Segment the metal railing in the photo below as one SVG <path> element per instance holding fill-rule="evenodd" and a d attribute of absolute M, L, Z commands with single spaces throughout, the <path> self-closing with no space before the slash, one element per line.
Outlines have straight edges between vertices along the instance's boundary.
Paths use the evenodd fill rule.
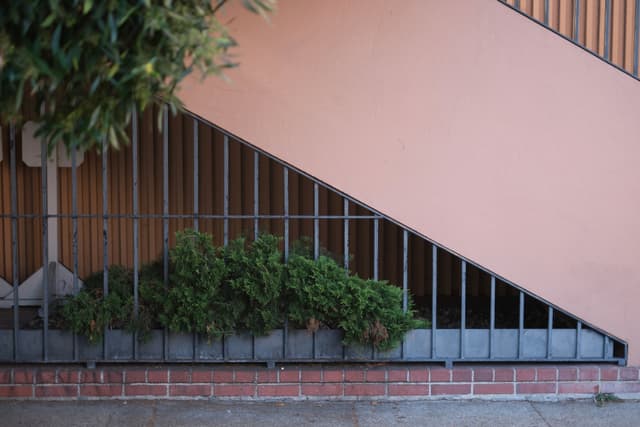
<path fill-rule="evenodd" d="M 11 125 L 9 133 L 9 152 L 11 213 L 0 213 L 0 220 L 8 218 L 11 222 L 12 282 L 13 288 L 12 329 L 5 341 L 5 354 L 0 360 L 17 362 L 85 362 L 89 360 L 112 361 L 182 361 L 184 357 L 174 357 L 171 342 L 173 336 L 165 329 L 156 338 L 161 341 L 161 353 L 154 357 L 142 357 L 140 343 L 136 336 L 126 339 L 131 345 L 124 355 L 115 353 L 109 339 L 116 339 L 111 331 L 105 330 L 100 354 L 85 352 L 81 338 L 73 335 L 71 357 L 57 355 L 58 342 L 52 342 L 49 326 L 50 283 L 57 270 L 49 268 L 49 221 L 61 219 L 72 220 L 72 274 L 73 292 L 80 290 L 78 231 L 78 221 L 82 219 L 101 220 L 101 236 L 92 235 L 92 239 L 102 239 L 103 295 L 109 294 L 109 220 L 130 219 L 134 223 L 130 242 L 132 248 L 134 311 L 138 315 L 139 303 L 140 245 L 140 220 L 154 219 L 162 221 L 162 266 L 164 285 L 169 286 L 170 219 L 189 219 L 197 231 L 203 221 L 214 220 L 223 222 L 223 243 L 227 244 L 231 238 L 230 221 L 240 219 L 252 221 L 252 236 L 258 237 L 261 220 L 282 220 L 285 260 L 290 254 L 290 223 L 295 220 L 313 221 L 313 253 L 316 258 L 321 254 L 321 220 L 342 221 L 342 261 L 346 269 L 350 269 L 350 226 L 357 221 L 371 221 L 370 252 L 372 256 L 371 278 L 381 279 L 381 231 L 387 223 L 401 227 L 401 285 L 403 292 L 403 308 L 407 311 L 411 272 L 425 260 L 410 260 L 410 239 L 421 242 L 430 256 L 429 276 L 421 286 L 431 298 L 423 307 L 430 315 L 431 329 L 410 335 L 397 353 L 381 355 L 372 349 L 354 358 L 358 360 L 429 361 L 599 361 L 625 363 L 627 350 L 624 342 L 538 298 L 516 285 L 401 224 L 240 139 L 195 116 L 185 116 L 193 125 L 193 141 L 181 140 L 182 146 L 192 143 L 193 161 L 192 182 L 193 200 L 192 213 L 170 213 L 169 157 L 170 127 L 168 112 L 164 108 L 162 140 L 162 213 L 140 213 L 140 187 L 139 118 L 134 114 L 131 127 L 131 177 L 132 213 L 111 212 L 109 208 L 109 182 L 110 165 L 105 150 L 101 155 L 102 197 L 102 214 L 81 214 L 78 210 L 78 152 L 71 152 L 71 214 L 48 211 L 47 151 L 44 142 L 41 148 L 41 214 L 18 213 L 16 128 Z M 37 331 L 20 328 L 20 292 L 18 220 L 39 219 L 42 223 L 42 329 Z M 222 213 L 204 212 L 200 206 L 200 159 L 201 143 L 198 129 L 207 125 L 222 135 L 223 176 Z M 240 144 L 253 152 L 253 178 L 252 212 L 230 213 L 230 143 Z M 439 317 L 446 299 L 439 288 L 439 258 L 448 253 L 459 261 L 459 328 L 439 324 Z M 260 213 L 260 161 L 266 157 L 283 169 L 282 188 L 283 200 L 281 213 Z M 489 300 L 489 328 L 468 327 L 468 276 L 471 267 L 490 277 L 488 289 L 483 289 Z M 289 174 L 296 174 L 312 181 L 313 188 L 313 214 L 292 214 L 290 210 Z M 497 284 L 510 287 L 518 302 L 517 327 L 497 328 Z M 289 356 L 290 332 L 285 325 L 282 335 L 282 351 L 270 359 L 278 361 L 353 360 L 349 349 L 344 346 L 337 356 L 316 357 L 317 336 L 313 336 L 313 357 Z M 202 358 L 199 347 L 203 342 L 194 334 L 191 338 L 191 361 L 208 362 L 256 360 L 255 344 L 257 337 L 252 337 L 252 357 L 229 357 L 229 341 L 222 340 L 220 357 Z M 546 328 L 526 328 L 525 315 L 526 297 L 546 306 L 547 320 Z M 319 191 L 328 191 L 342 198 L 342 213 L 320 214 Z M 554 320 L 558 314 L 573 319 L 576 328 L 554 327 Z M 361 207 L 367 214 L 350 213 L 350 206 Z M 38 355 L 27 349 L 28 345 L 41 347 Z M 56 330 L 54 341 L 63 336 Z M 185 340 L 177 337 L 181 346 Z"/>

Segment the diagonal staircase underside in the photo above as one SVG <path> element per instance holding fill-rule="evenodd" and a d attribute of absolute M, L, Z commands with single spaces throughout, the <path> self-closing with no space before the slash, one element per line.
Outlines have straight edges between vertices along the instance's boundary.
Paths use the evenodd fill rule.
<path fill-rule="evenodd" d="M 384 215 L 566 311 L 629 344 L 629 363 L 640 363 L 640 335 L 636 305 L 640 292 L 636 255 L 640 250 L 639 159 L 640 147 L 635 139 L 639 132 L 640 90 L 635 80 L 494 0 L 460 3 L 416 0 L 398 4 L 381 1 L 368 1 L 366 6 L 335 1 L 310 3 L 283 1 L 270 26 L 237 9 L 229 8 L 224 13 L 237 18 L 230 25 L 239 42 L 239 68 L 229 72 L 230 82 L 192 79 L 184 84 L 181 95 L 189 111 L 360 201 Z"/>

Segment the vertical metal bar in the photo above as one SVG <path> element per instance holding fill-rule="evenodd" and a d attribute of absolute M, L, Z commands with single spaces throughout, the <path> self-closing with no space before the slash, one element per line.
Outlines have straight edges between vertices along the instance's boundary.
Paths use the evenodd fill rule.
<path fill-rule="evenodd" d="M 514 3 L 514 7 L 519 10 L 520 8 L 520 0 L 515 0 Z"/>
<path fill-rule="evenodd" d="M 284 258 L 285 262 L 288 261 L 289 255 L 289 179 L 288 168 L 284 166 L 283 171 L 283 183 L 284 201 L 283 205 L 284 219 Z"/>
<path fill-rule="evenodd" d="M 169 283 L 169 224 L 168 220 L 169 210 L 169 134 L 168 109 L 166 105 L 163 108 L 163 139 L 162 143 L 163 157 L 163 212 L 162 216 L 163 230 L 163 280 L 165 291 L 167 290 Z M 168 356 L 168 332 L 166 327 L 163 331 L 163 359 L 166 360 Z"/>
<path fill-rule="evenodd" d="M 132 194 L 133 216 L 133 282 L 134 304 L 134 318 L 137 320 L 139 313 L 139 222 L 139 210 L 138 177 L 138 140 L 139 136 L 138 129 L 138 118 L 137 111 L 133 111 L 132 116 Z M 133 341 L 134 359 L 138 360 L 138 335 L 135 331 Z"/>
<path fill-rule="evenodd" d="M 193 121 L 193 217 L 193 227 L 197 232 L 199 229 L 199 131 L 198 120 L 194 118 Z"/>
<path fill-rule="evenodd" d="M 347 217 L 349 214 L 349 201 L 345 198 L 343 202 L 343 209 L 345 218 L 343 228 L 343 246 L 344 258 L 343 256 L 345 270 L 349 271 L 349 221 Z"/>
<path fill-rule="evenodd" d="M 251 333 L 251 358 L 254 360 L 256 360 L 256 353 L 255 334 L 253 333 Z M 285 356 L 286 358 L 286 353 Z"/>
<path fill-rule="evenodd" d="M 288 330 L 288 320 L 285 316 L 283 327 L 282 351 L 282 353 L 284 358 L 288 357 L 287 356 Z"/>
<path fill-rule="evenodd" d="M 259 235 L 259 180 L 259 154 L 256 150 L 254 153 L 254 193 L 253 197 L 254 207 L 253 206 L 254 214 L 254 240 L 257 240 Z"/>
<path fill-rule="evenodd" d="M 579 27 L 580 23 L 579 19 L 580 15 L 580 0 L 574 0 L 574 11 L 573 15 L 574 19 L 573 26 L 573 40 L 578 43 L 579 35 Z"/>
<path fill-rule="evenodd" d="M 545 0 L 544 3 L 544 24 L 547 26 L 549 26 L 549 0 Z"/>
<path fill-rule="evenodd" d="M 432 245 L 432 308 L 431 319 L 432 323 L 431 346 L 431 355 L 432 359 L 435 359 L 437 354 L 436 349 L 437 321 L 437 276 L 438 278 L 437 269 L 437 247 L 434 245 Z"/>
<path fill-rule="evenodd" d="M 547 359 L 550 359 L 552 356 L 552 344 L 553 322 L 553 315 L 554 311 L 553 307 L 549 306 L 548 309 L 548 315 L 547 338 Z"/>
<path fill-rule="evenodd" d="M 494 346 L 495 320 L 495 313 L 496 297 L 495 293 L 496 287 L 496 281 L 495 276 L 491 275 L 490 294 L 490 325 L 489 348 L 489 357 L 492 358 L 494 357 Z"/>
<path fill-rule="evenodd" d="M 611 57 L 610 53 L 611 23 L 611 0 L 605 0 L 605 29 L 604 52 L 604 56 L 606 60 L 610 61 Z"/>
<path fill-rule="evenodd" d="M 314 259 L 318 259 L 320 250 L 320 246 L 319 219 L 319 188 L 318 183 L 314 183 L 314 227 Z"/>
<path fill-rule="evenodd" d="M 10 155 L 10 184 L 11 212 L 12 266 L 13 314 L 13 357 L 14 361 L 20 360 L 19 353 L 19 334 L 19 280 L 18 235 L 17 184 L 16 157 L 15 125 L 10 123 L 9 131 L 10 131 L 9 145 Z"/>
<path fill-rule="evenodd" d="M 465 350 L 464 352 L 464 347 L 466 335 L 466 292 L 467 270 L 467 265 L 466 261 L 462 260 L 461 265 L 461 303 L 460 338 L 460 358 L 464 358 Z"/>
<path fill-rule="evenodd" d="M 378 217 L 375 217 L 373 225 L 374 228 L 373 233 L 373 279 L 378 281 L 379 277 L 379 235 L 380 221 Z"/>
<path fill-rule="evenodd" d="M 640 33 L 639 34 L 640 24 L 640 0 L 635 0 L 635 9 L 634 32 L 634 49 L 633 70 L 633 74 L 638 78 L 638 69 L 639 43 L 640 43 L 639 39 Z"/>
<path fill-rule="evenodd" d="M 193 120 L 193 229 L 198 232 L 199 229 L 199 127 L 198 121 L 195 117 Z M 192 337 L 193 347 L 192 352 L 194 361 L 198 358 L 199 348 L 198 334 L 195 331 Z"/>
<path fill-rule="evenodd" d="M 523 343 L 524 323 L 525 297 L 524 293 L 520 290 L 519 297 L 519 315 L 518 338 L 518 359 L 522 358 L 523 348 Z"/>
<path fill-rule="evenodd" d="M 626 362 L 628 359 L 628 344 L 625 343 L 623 346 L 623 360 L 620 362 L 626 363 Z"/>
<path fill-rule="evenodd" d="M 222 352 L 223 356 L 223 360 L 226 361 L 228 360 L 228 345 L 226 341 L 225 335 L 222 335 L 221 340 Z"/>
<path fill-rule="evenodd" d="M 223 175 L 224 173 L 223 180 L 224 193 L 223 196 L 224 197 L 223 204 L 223 242 L 225 246 L 228 244 L 229 238 L 229 142 L 228 135 L 225 134 L 223 141 Z"/>
<path fill-rule="evenodd" d="M 77 149 L 75 146 L 71 151 L 71 168 L 72 190 L 72 246 L 73 268 L 73 292 L 75 296 L 79 290 L 78 271 L 79 266 L 78 255 L 78 232 L 77 191 Z M 77 335 L 74 331 L 73 336 L 73 359 L 78 360 L 78 346 Z"/>
<path fill-rule="evenodd" d="M 313 360 L 317 359 L 317 339 L 316 332 L 312 332 L 312 358 Z"/>
<path fill-rule="evenodd" d="M 578 321 L 577 323 L 576 332 L 576 340 L 575 356 L 578 361 L 581 357 L 581 350 L 582 330 L 582 322 Z"/>
<path fill-rule="evenodd" d="M 403 311 L 406 313 L 408 309 L 408 232 L 405 228 L 403 231 L 403 283 Z"/>
<path fill-rule="evenodd" d="M 609 342 L 609 337 L 606 335 L 604 335 L 603 346 L 603 359 L 607 359 L 608 357 L 607 352 L 608 354 Z"/>
<path fill-rule="evenodd" d="M 48 332 L 49 278 L 49 263 L 48 208 L 48 181 L 47 177 L 48 173 L 48 153 L 47 142 L 43 139 L 41 142 L 41 184 L 42 206 L 42 240 L 42 272 L 43 312 L 43 333 L 42 350 L 43 360 L 47 362 L 48 356 Z"/>
<path fill-rule="evenodd" d="M 105 139 L 103 143 L 101 159 L 102 167 L 102 196 L 103 218 L 103 298 L 107 297 L 109 293 L 109 275 L 108 269 L 109 265 L 108 250 L 108 174 L 107 169 L 108 163 L 108 144 Z M 108 347 L 107 326 L 105 326 L 103 333 L 103 359 L 107 360 L 108 352 Z"/>

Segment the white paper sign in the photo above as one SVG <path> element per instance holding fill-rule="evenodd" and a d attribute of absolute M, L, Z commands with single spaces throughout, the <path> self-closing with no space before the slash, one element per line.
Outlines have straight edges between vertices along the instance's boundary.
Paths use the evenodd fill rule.
<path fill-rule="evenodd" d="M 22 132 L 22 158 L 24 163 L 30 167 L 41 167 L 41 140 L 34 136 L 37 129 L 35 122 L 29 121 L 23 125 Z M 51 157 L 55 160 L 57 160 L 57 167 L 72 167 L 71 156 L 66 147 L 59 143 Z M 76 156 L 76 165 L 80 166 L 84 159 L 84 151 L 80 150 Z"/>

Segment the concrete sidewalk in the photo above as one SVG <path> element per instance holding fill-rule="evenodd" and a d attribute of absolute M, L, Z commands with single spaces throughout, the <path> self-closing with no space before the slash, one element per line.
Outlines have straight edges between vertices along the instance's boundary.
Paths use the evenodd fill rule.
<path fill-rule="evenodd" d="M 388 426 L 392 425 L 429 426 L 630 426 L 640 426 L 640 403 L 627 401 L 607 404 L 600 408 L 590 401 L 538 402 L 444 401 L 340 402 L 249 402 L 139 400 L 135 401 L 92 401 L 62 402 L 0 401 L 0 425 L 7 427 L 12 426 L 205 426 L 299 426 L 315 425 L 336 426 Z"/>

